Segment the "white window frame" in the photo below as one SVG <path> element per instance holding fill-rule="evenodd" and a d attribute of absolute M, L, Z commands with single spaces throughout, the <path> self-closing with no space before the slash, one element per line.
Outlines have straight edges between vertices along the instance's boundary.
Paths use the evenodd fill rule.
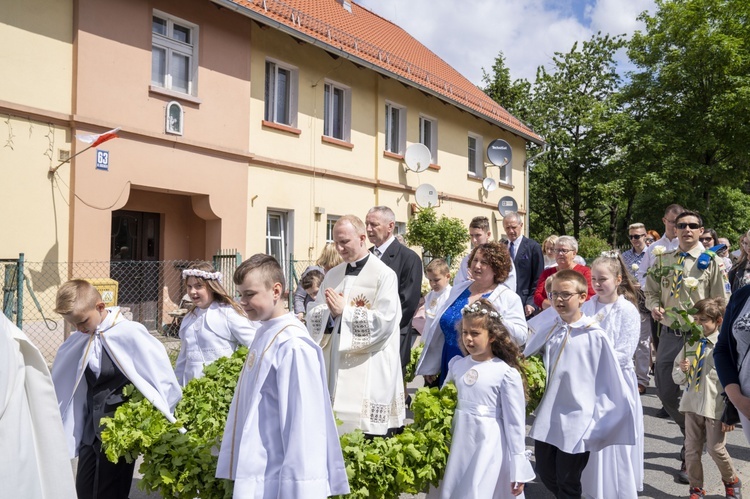
<path fill-rule="evenodd" d="M 483 140 L 481 135 L 470 132 L 469 131 L 467 141 L 467 168 L 468 174 L 477 177 L 484 177 L 484 155 Z M 475 158 L 473 168 L 472 172 L 472 167 L 469 163 L 471 160 L 469 152 L 469 139 L 475 139 Z"/>
<path fill-rule="evenodd" d="M 326 243 L 334 243 L 333 234 L 333 227 L 340 217 L 336 215 L 330 215 L 327 217 L 326 232 Z"/>
<path fill-rule="evenodd" d="M 326 80 L 324 86 L 324 130 L 323 134 L 328 137 L 347 142 L 351 142 L 351 88 L 333 81 Z M 334 117 L 333 99 L 327 98 L 326 97 L 335 93 L 337 91 L 342 93 L 343 100 L 342 104 L 343 108 L 341 115 L 341 131 L 340 136 L 335 135 L 334 121 Z"/>
<path fill-rule="evenodd" d="M 499 182 L 508 185 L 512 185 L 512 165 L 513 164 L 509 163 L 499 168 L 500 172 L 499 173 Z"/>
<path fill-rule="evenodd" d="M 431 163 L 436 165 L 438 162 L 438 123 L 436 119 L 425 115 L 419 115 L 419 142 L 428 147 L 431 153 Z M 426 133 L 425 129 L 428 122 L 430 130 L 428 134 Z"/>
<path fill-rule="evenodd" d="M 394 235 L 399 234 L 403 236 L 405 236 L 407 227 L 407 223 L 405 222 L 400 222 L 396 221 L 394 227 Z"/>
<path fill-rule="evenodd" d="M 397 104 L 386 100 L 385 109 L 386 113 L 385 126 L 385 150 L 394 154 L 398 154 L 403 155 L 406 147 L 406 107 Z M 392 138 L 392 116 L 395 111 L 399 113 L 398 118 L 397 143 L 394 144 Z"/>
<path fill-rule="evenodd" d="M 274 59 L 267 58 L 265 62 L 264 102 L 264 119 L 267 121 L 297 128 L 298 100 L 298 68 Z M 280 96 L 278 85 L 277 86 L 279 70 L 288 72 L 288 96 Z M 286 98 L 287 116 L 279 116 L 277 103 L 280 98 Z M 273 91 L 268 89 L 273 84 Z"/>
<path fill-rule="evenodd" d="M 291 246 L 291 217 L 289 212 L 278 210 L 270 209 L 267 211 L 266 232 L 266 254 L 276 257 L 285 275 L 287 274 L 289 261 L 289 249 Z M 271 234 L 271 221 L 272 217 L 279 219 L 279 224 L 280 234 Z M 272 250 L 271 245 L 272 241 L 280 241 L 280 254 L 275 254 Z"/>
<path fill-rule="evenodd" d="M 156 87 L 196 97 L 198 85 L 198 69 L 199 65 L 198 54 L 199 26 L 161 11 L 154 9 L 152 13 L 152 72 L 151 85 Z M 174 88 L 171 67 L 172 54 L 178 54 L 188 57 L 189 63 L 188 89 L 187 93 L 182 89 Z M 153 77 L 154 48 L 165 50 L 165 72 L 162 81 L 155 81 Z M 176 40 L 172 35 L 175 24 L 190 31 L 190 44 Z M 166 21 L 167 36 L 153 32 L 153 16 Z"/>
<path fill-rule="evenodd" d="M 165 111 L 166 111 L 165 118 L 165 132 L 170 134 L 179 135 L 183 135 L 184 125 L 184 110 L 180 103 L 176 101 L 170 101 L 167 105 Z M 172 119 L 172 110 L 176 108 L 178 111 L 178 118 L 175 120 Z"/>

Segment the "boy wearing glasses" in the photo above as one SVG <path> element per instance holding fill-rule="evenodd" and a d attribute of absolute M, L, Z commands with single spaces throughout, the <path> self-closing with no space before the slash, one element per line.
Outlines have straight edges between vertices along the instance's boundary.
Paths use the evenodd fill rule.
<path fill-rule="evenodd" d="M 612 445 L 635 445 L 635 423 L 628 399 L 627 388 L 612 346 L 607 337 L 594 318 L 584 316 L 580 310 L 588 295 L 588 284 L 584 276 L 573 270 L 559 270 L 553 277 L 550 294 L 551 308 L 557 312 L 556 318 L 548 310 L 529 321 L 531 335 L 524 352 L 525 357 L 541 351 L 547 373 L 547 385 L 544 396 L 536 410 L 536 417 L 529 434 L 535 441 L 536 470 L 542 482 L 557 497 L 582 497 L 581 476 L 591 453 Z"/>
<path fill-rule="evenodd" d="M 696 264 L 704 249 L 699 239 L 704 232 L 702 219 L 698 213 L 691 211 L 684 211 L 675 218 L 675 229 L 679 243 L 677 249 L 665 252 L 661 258 L 661 266 L 673 269 L 669 274 L 658 281 L 651 275 L 647 275 L 645 288 L 646 306 L 650 311 L 653 319 L 662 324 L 660 339 L 657 349 L 654 369 L 657 393 L 665 409 L 678 425 L 684 437 L 685 433 L 685 421 L 684 414 L 679 412 L 680 387 L 672 379 L 672 369 L 674 361 L 685 343 L 681 333 L 672 329 L 672 320 L 665 313 L 671 309 L 688 310 L 697 302 L 705 298 L 721 298 L 727 300 L 729 296 L 726 287 L 723 259 L 712 255 L 707 267 L 702 269 Z M 689 483 L 683 458 L 678 478 L 683 483 Z M 698 284 L 689 287 L 686 283 L 691 281 Z"/>

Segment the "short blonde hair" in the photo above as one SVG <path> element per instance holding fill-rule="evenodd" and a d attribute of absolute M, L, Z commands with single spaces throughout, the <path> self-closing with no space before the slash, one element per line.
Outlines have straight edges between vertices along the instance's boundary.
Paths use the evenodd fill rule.
<path fill-rule="evenodd" d="M 56 296 L 56 305 L 54 312 L 63 315 L 69 314 L 75 312 L 85 312 L 95 308 L 98 303 L 102 303 L 102 299 L 98 290 L 90 282 L 80 279 L 75 279 L 66 282 L 59 287 Z"/>
<path fill-rule="evenodd" d="M 336 250 L 334 243 L 327 243 L 324 247 L 319 257 L 315 264 L 328 270 L 338 265 L 343 262 L 343 260 Z"/>
<path fill-rule="evenodd" d="M 358 235 L 366 235 L 366 228 L 364 222 L 360 218 L 355 215 L 348 214 L 341 217 L 335 222 L 334 227 L 340 226 L 344 224 L 344 223 L 348 223 L 352 225 Z"/>
<path fill-rule="evenodd" d="M 564 269 L 566 270 L 561 270 L 553 274 L 553 282 L 571 282 L 575 284 L 577 293 L 588 294 L 588 283 L 584 275 L 572 269 Z"/>
<path fill-rule="evenodd" d="M 450 269 L 447 263 L 444 259 L 440 258 L 435 258 L 429 262 L 429 263 L 425 268 L 425 275 L 427 271 L 435 273 L 437 275 L 443 275 L 450 276 Z"/>

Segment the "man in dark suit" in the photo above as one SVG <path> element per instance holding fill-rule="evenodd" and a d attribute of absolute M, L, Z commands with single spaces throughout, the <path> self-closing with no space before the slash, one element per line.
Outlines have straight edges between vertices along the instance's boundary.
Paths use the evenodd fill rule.
<path fill-rule="evenodd" d="M 398 290 L 400 299 L 402 314 L 400 325 L 401 339 L 400 350 L 402 367 L 403 371 L 410 361 L 412 320 L 417 309 L 421 296 L 421 287 L 423 272 L 421 259 L 414 251 L 403 245 L 394 237 L 395 219 L 395 213 L 387 206 L 377 206 L 369 209 L 365 222 L 368 239 L 374 246 L 369 250 L 395 272 L 398 278 Z"/>
<path fill-rule="evenodd" d="M 534 303 L 534 295 L 538 281 L 544 269 L 544 259 L 542 249 L 538 242 L 523 236 L 523 219 L 515 212 L 508 212 L 503 219 L 503 227 L 508 239 L 509 250 L 516 270 L 516 292 L 523 302 L 526 318 L 530 317 L 537 309 Z"/>

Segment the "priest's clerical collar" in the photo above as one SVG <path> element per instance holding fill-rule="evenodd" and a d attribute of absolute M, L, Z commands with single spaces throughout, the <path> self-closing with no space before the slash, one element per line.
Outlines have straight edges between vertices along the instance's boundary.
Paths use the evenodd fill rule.
<path fill-rule="evenodd" d="M 366 263 L 370 255 L 369 253 L 362 258 L 354 262 L 348 263 L 345 271 L 345 275 L 355 275 L 355 276 L 359 274 Z"/>

